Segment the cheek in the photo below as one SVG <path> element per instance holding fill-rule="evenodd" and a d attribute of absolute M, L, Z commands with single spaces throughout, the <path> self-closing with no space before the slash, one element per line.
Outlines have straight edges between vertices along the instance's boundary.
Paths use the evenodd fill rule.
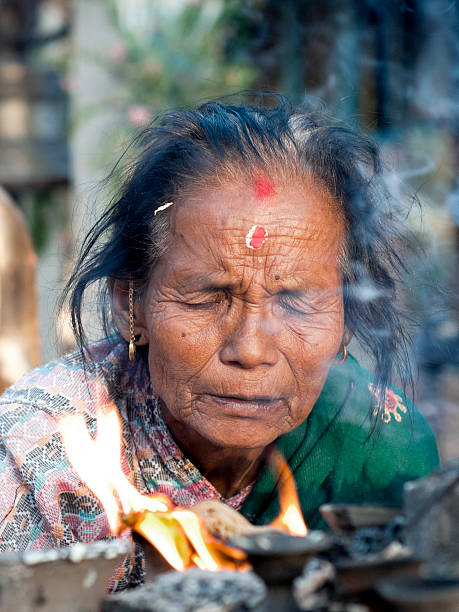
<path fill-rule="evenodd" d="M 159 389 L 164 386 L 166 379 L 169 386 L 175 386 L 183 384 L 202 370 L 217 350 L 219 341 L 214 332 L 214 327 L 210 325 L 209 317 L 184 316 L 171 308 L 165 307 L 161 313 L 151 313 L 149 318 L 150 362 L 150 371 L 153 383 Z M 158 373 L 163 380 L 158 380 Z"/>
<path fill-rule="evenodd" d="M 324 317 L 319 321 L 304 323 L 302 325 L 290 323 L 289 328 L 289 337 L 286 341 L 286 358 L 292 370 L 297 383 L 298 394 L 295 406 L 296 419 L 301 422 L 309 413 L 321 392 L 331 366 L 340 349 L 344 327 L 342 312 L 332 317 Z"/>
<path fill-rule="evenodd" d="M 328 364 L 334 359 L 340 348 L 344 331 L 344 315 L 342 309 L 335 313 L 328 315 L 315 315 L 308 317 L 303 321 L 293 321 L 289 323 L 289 331 L 299 342 L 302 353 L 302 357 L 299 361 L 311 367 L 315 364 L 320 368 L 323 363 Z"/>

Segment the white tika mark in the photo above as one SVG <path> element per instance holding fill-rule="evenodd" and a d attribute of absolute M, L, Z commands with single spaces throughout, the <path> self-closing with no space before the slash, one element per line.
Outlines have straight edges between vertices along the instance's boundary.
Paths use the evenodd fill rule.
<path fill-rule="evenodd" d="M 156 215 L 156 214 L 168 208 L 174 204 L 174 202 L 169 202 L 165 204 L 161 206 L 159 206 L 154 212 L 155 217 Z"/>
<path fill-rule="evenodd" d="M 257 225 L 253 225 L 247 234 L 245 238 L 246 246 L 253 250 L 258 250 L 262 245 L 265 241 L 268 236 L 268 231 L 264 227 Z"/>

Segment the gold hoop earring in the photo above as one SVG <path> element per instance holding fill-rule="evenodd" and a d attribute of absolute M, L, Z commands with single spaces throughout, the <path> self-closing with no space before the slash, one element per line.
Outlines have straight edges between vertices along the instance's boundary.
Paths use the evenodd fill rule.
<path fill-rule="evenodd" d="M 347 360 L 348 356 L 348 354 L 347 345 L 343 343 L 342 348 L 340 352 L 341 354 L 339 358 L 340 359 L 337 359 L 335 363 L 337 364 L 341 364 L 345 362 Z"/>
<path fill-rule="evenodd" d="M 129 281 L 129 292 L 128 296 L 129 308 L 129 361 L 135 361 L 136 357 L 136 350 L 134 328 L 134 292 L 133 281 Z"/>

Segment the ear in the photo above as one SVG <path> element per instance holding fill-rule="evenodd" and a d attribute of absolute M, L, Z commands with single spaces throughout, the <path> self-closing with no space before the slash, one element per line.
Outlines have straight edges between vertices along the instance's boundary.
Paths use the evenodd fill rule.
<path fill-rule="evenodd" d="M 114 280 L 109 281 L 109 288 L 112 316 L 114 324 L 124 339 L 128 342 L 130 341 L 130 324 L 129 301 L 129 285 L 128 281 Z M 142 301 L 137 299 L 136 300 L 135 285 L 134 286 L 133 312 L 134 318 L 134 328 L 135 344 L 140 346 L 149 344 L 149 336 L 145 321 Z"/>

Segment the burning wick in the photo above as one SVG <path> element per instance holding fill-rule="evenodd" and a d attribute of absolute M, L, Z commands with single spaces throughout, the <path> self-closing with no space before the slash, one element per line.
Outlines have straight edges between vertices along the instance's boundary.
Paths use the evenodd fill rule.
<path fill-rule="evenodd" d="M 258 250 L 262 245 L 268 236 L 268 231 L 264 227 L 255 225 L 254 224 L 245 237 L 246 245 L 249 249 Z"/>
<path fill-rule="evenodd" d="M 159 206 L 154 212 L 155 217 L 157 214 L 158 213 L 168 208 L 174 204 L 174 202 L 169 202 L 165 204 L 161 206 Z"/>

